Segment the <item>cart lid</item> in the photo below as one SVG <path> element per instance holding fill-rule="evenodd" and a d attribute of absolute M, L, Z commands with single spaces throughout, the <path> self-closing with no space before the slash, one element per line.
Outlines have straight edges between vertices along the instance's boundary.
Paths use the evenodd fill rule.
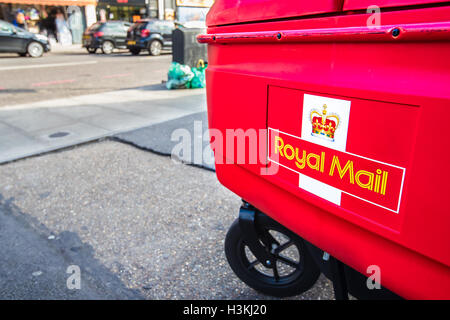
<path fill-rule="evenodd" d="M 406 6 L 419 5 L 437 3 L 445 2 L 445 0 L 344 0 L 343 11 L 350 10 L 355 10 L 366 9 L 370 6 L 375 5 L 381 8 Z"/>
<path fill-rule="evenodd" d="M 303 0 L 216 0 L 209 12 L 206 21 L 208 27 L 223 25 L 279 19 L 289 18 L 312 15 L 353 10 L 365 10 L 371 6 L 375 5 L 381 8 L 412 6 L 417 5 L 431 5 L 446 2 L 446 0 L 323 0 L 319 1 Z"/>
<path fill-rule="evenodd" d="M 342 4 L 342 0 L 323 0 L 319 1 L 303 0 L 216 0 L 209 12 L 206 21 L 208 27 L 212 26 L 232 24 L 277 19 L 294 17 L 340 11 Z"/>

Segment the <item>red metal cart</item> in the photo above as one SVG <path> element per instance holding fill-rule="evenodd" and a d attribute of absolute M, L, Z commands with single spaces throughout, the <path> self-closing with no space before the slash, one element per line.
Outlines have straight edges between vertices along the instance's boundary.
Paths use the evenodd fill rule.
<path fill-rule="evenodd" d="M 446 200 L 450 190 L 449 148 L 450 86 L 450 5 L 442 1 L 422 0 L 329 0 L 323 1 L 217 0 L 207 16 L 208 34 L 197 37 L 199 41 L 208 44 L 207 94 L 209 125 L 223 134 L 225 147 L 218 149 L 217 137 L 211 138 L 215 154 L 217 176 L 221 183 L 244 199 L 239 218 L 230 229 L 226 241 L 226 255 L 235 273 L 250 286 L 265 293 L 281 296 L 297 294 L 311 288 L 321 271 L 333 280 L 336 297 L 345 298 L 348 291 L 358 297 L 371 298 L 402 297 L 416 299 L 450 299 L 450 210 Z M 266 161 L 253 161 L 254 148 L 250 147 L 255 129 L 257 133 L 257 154 Z M 238 140 L 244 143 L 244 162 L 240 153 Z M 295 251 L 288 257 L 282 253 L 289 248 Z"/>

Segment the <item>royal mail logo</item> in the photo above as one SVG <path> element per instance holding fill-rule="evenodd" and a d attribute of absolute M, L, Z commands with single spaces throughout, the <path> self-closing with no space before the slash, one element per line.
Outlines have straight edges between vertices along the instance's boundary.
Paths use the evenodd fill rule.
<path fill-rule="evenodd" d="M 332 149 L 313 143 L 281 131 L 269 128 L 269 140 L 270 144 L 269 155 L 269 160 L 283 167 L 313 179 L 342 192 L 372 204 L 393 212 L 398 213 L 400 208 L 400 201 L 405 172 L 404 168 L 350 153 Z M 327 198 L 319 193 L 319 196 Z"/>
<path fill-rule="evenodd" d="M 270 147 L 269 152 L 269 160 L 283 167 L 313 179 L 342 192 L 390 211 L 398 213 L 400 209 L 400 201 L 405 173 L 405 169 L 397 166 L 357 155 L 332 149 L 315 144 L 281 131 L 269 128 Z"/>
<path fill-rule="evenodd" d="M 323 109 L 320 113 L 318 109 L 313 109 L 310 113 L 310 119 L 312 126 L 312 131 L 311 135 L 325 140 L 334 141 L 335 133 L 339 126 L 340 121 L 340 117 L 334 113 L 327 115 L 327 105 L 325 104 L 323 105 Z"/>
<path fill-rule="evenodd" d="M 291 133 L 269 128 L 269 160 L 298 174 L 298 187 L 337 205 L 342 206 L 342 195 L 346 194 L 371 204 L 395 213 L 399 212 L 405 169 L 394 165 L 347 152 L 347 138 L 349 130 L 351 111 L 351 101 L 347 100 L 304 93 L 302 104 L 298 104 L 302 111 L 302 117 L 299 121 L 301 125 L 301 136 L 292 135 Z"/>

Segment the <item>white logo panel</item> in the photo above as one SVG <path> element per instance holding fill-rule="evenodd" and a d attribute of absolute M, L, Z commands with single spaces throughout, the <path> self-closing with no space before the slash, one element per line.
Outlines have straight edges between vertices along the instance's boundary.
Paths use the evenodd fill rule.
<path fill-rule="evenodd" d="M 302 127 L 301 138 L 310 142 L 340 151 L 346 151 L 346 147 L 351 103 L 350 101 L 313 95 L 308 94 L 304 94 L 303 110 L 302 117 Z M 299 173 L 299 187 L 309 192 L 327 200 L 337 205 L 341 205 L 341 191 L 321 182 Z"/>

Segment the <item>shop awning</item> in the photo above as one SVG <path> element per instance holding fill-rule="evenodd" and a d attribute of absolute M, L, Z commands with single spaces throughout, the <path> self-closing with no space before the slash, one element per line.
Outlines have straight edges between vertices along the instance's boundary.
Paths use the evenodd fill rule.
<path fill-rule="evenodd" d="M 22 4 L 33 5 L 39 5 L 60 6 L 70 6 L 74 5 L 76 6 L 95 5 L 97 4 L 97 0 L 0 0 L 0 3 Z"/>

